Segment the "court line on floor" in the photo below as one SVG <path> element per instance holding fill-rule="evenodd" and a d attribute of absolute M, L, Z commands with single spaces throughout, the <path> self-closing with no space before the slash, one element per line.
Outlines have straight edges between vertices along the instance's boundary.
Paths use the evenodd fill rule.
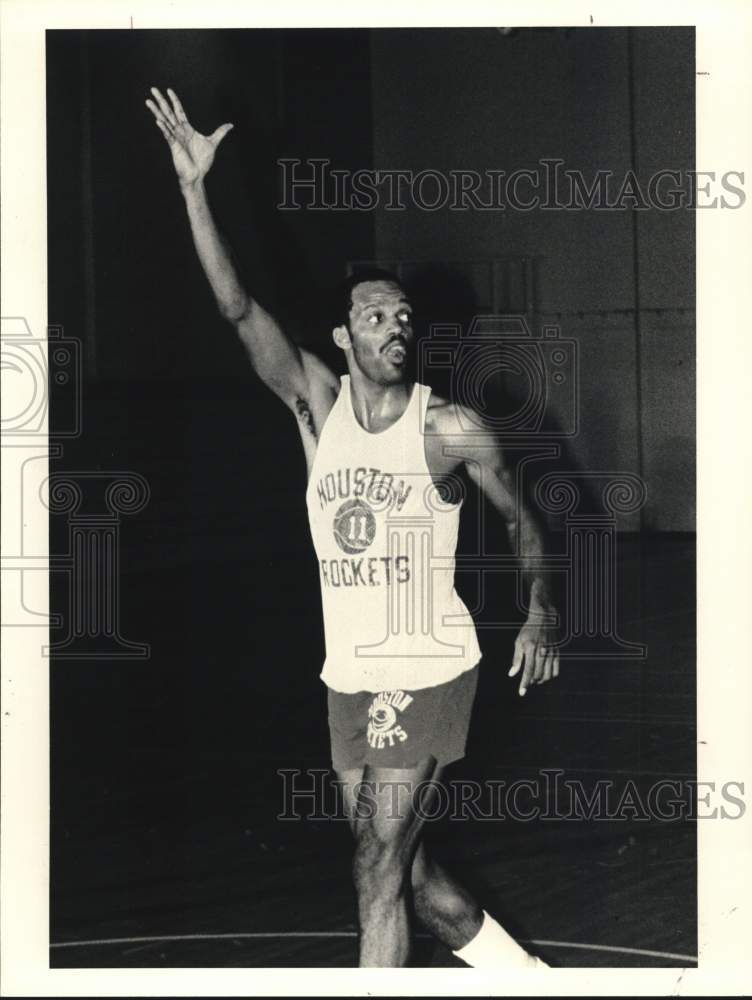
<path fill-rule="evenodd" d="M 221 940 L 244 939 L 287 939 L 358 938 L 358 931 L 291 931 L 284 932 L 197 933 L 179 935 L 141 936 L 61 942 L 50 942 L 50 948 L 65 948 L 146 943 Z M 697 956 L 627 947 L 536 939 L 520 939 L 521 943 L 542 946 L 611 952 L 696 962 Z M 419 934 L 415 937 L 428 939 L 431 935 Z"/>
<path fill-rule="evenodd" d="M 594 723 L 606 725 L 618 724 L 651 725 L 681 726 L 692 727 L 696 725 L 696 718 L 683 718 L 679 716 L 658 716 L 647 718 L 638 715 L 624 716 L 616 718 L 605 716 L 578 716 L 556 715 L 529 715 L 526 720 L 533 721 Z"/>
<path fill-rule="evenodd" d="M 487 762 L 483 767 L 496 769 L 517 771 L 530 770 L 542 773 L 561 772 L 562 775 L 574 774 L 591 774 L 624 775 L 639 777 L 670 777 L 696 779 L 696 772 L 643 770 L 639 769 L 620 769 L 604 767 L 600 768 L 592 768 L 576 766 L 570 766 L 563 768 L 557 768 L 550 765 L 542 766 Z"/>
<path fill-rule="evenodd" d="M 623 946 L 617 946 L 556 941 L 540 939 L 531 939 L 526 941 L 521 939 L 521 943 L 539 946 L 578 949 L 620 953 L 659 958 L 674 959 L 685 961 L 698 962 L 698 956 L 679 953 L 666 952 L 654 950 L 634 948 Z"/>

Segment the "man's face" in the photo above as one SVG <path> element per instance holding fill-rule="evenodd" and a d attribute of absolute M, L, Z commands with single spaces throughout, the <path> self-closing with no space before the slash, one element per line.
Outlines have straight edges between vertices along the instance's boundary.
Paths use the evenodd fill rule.
<path fill-rule="evenodd" d="M 367 281 L 356 285 L 352 292 L 352 307 L 350 312 L 349 339 L 353 360 L 360 370 L 371 380 L 382 385 L 390 385 L 404 381 L 409 353 L 414 338 L 411 306 L 403 289 L 397 284 L 387 281 Z M 339 346 L 345 346 L 338 338 Z"/>

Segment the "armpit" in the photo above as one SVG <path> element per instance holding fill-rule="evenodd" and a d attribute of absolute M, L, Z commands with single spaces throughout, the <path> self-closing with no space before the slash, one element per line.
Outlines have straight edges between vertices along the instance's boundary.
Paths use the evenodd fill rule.
<path fill-rule="evenodd" d="M 297 418 L 300 423 L 313 438 L 317 441 L 318 436 L 312 411 L 308 400 L 299 395 L 295 399 L 295 411 Z"/>

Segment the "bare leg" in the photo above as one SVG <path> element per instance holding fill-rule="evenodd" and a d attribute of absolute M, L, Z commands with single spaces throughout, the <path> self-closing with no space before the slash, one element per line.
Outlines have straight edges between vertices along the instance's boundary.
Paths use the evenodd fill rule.
<path fill-rule="evenodd" d="M 358 791 L 359 786 L 363 780 L 364 772 L 364 767 L 354 769 L 342 770 L 336 772 L 341 792 L 344 809 L 349 821 L 351 829 L 355 834 L 355 814 L 357 805 Z"/>
<path fill-rule="evenodd" d="M 430 857 L 421 841 L 422 823 L 413 813 L 412 792 L 403 789 L 404 795 L 396 796 L 399 782 L 407 782 L 412 790 L 420 781 L 439 781 L 441 768 L 431 769 L 429 761 L 415 770 L 359 769 L 337 773 L 342 785 L 344 803 L 357 844 L 354 868 L 361 923 L 361 965 L 404 965 L 409 951 L 409 928 L 406 872 L 409 866 L 414 907 L 418 918 L 438 939 L 453 951 L 458 951 L 476 939 L 483 924 L 483 912 L 472 896 L 441 866 Z M 521 963 L 543 965 L 527 954 L 498 925 L 490 959 L 494 967 L 519 967 Z M 376 823 L 358 818 L 360 784 L 365 781 L 386 786 L 381 795 L 370 795 L 370 808 L 375 814 Z M 486 953 L 482 966 L 489 965 Z"/>
<path fill-rule="evenodd" d="M 421 826 L 417 822 L 411 833 L 414 851 L 411 874 L 413 900 L 417 917 L 440 941 L 453 950 L 462 947 L 478 933 L 483 919 L 483 912 L 471 895 L 428 855 L 420 840 Z M 361 925 L 367 933 L 361 944 L 362 959 L 378 953 L 383 960 L 383 949 L 395 949 L 394 956 L 406 961 L 409 935 L 405 877 L 399 858 L 393 858 L 390 865 L 387 849 L 382 858 L 384 865 L 391 868 L 392 885 L 383 885 L 383 891 L 371 899 L 367 883 L 358 893 L 361 913 Z M 340 771 L 337 776 L 342 784 L 343 801 L 354 834 L 358 837 L 356 817 L 359 784 L 364 780 L 364 770 Z M 427 777 L 418 777 L 402 770 L 385 773 L 379 769 L 378 780 L 406 781 L 439 780 L 442 770 L 436 766 Z M 380 807 L 390 814 L 398 801 L 402 812 L 409 810 L 409 797 L 395 798 L 397 788 L 393 785 Z M 363 854 L 375 854 L 379 849 L 372 834 L 361 828 L 359 844 Z"/>
<path fill-rule="evenodd" d="M 443 943 L 452 950 L 458 950 L 475 938 L 482 924 L 483 914 L 479 905 L 466 889 L 453 879 L 445 869 L 427 855 L 424 844 L 420 842 L 415 855 L 411 873 L 415 911 L 421 922 Z"/>
<path fill-rule="evenodd" d="M 408 961 L 410 942 L 409 912 L 411 869 L 423 824 L 420 813 L 415 807 L 418 786 L 433 779 L 437 771 L 435 758 L 429 758 L 412 768 L 398 769 L 366 767 L 359 802 L 364 805 L 363 790 L 367 789 L 371 807 L 367 818 L 356 815 L 355 825 L 356 847 L 353 868 L 358 899 L 361 933 L 360 967 L 379 966 L 401 967 Z"/>

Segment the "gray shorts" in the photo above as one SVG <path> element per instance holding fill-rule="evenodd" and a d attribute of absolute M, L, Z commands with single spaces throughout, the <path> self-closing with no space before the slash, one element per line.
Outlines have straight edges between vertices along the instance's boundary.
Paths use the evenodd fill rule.
<path fill-rule="evenodd" d="M 409 768 L 432 755 L 442 767 L 464 757 L 471 714 L 478 681 L 478 665 L 448 682 L 428 688 L 347 694 L 328 689 L 328 706 L 333 768 L 338 771 L 362 768 L 367 764 L 389 768 Z"/>

